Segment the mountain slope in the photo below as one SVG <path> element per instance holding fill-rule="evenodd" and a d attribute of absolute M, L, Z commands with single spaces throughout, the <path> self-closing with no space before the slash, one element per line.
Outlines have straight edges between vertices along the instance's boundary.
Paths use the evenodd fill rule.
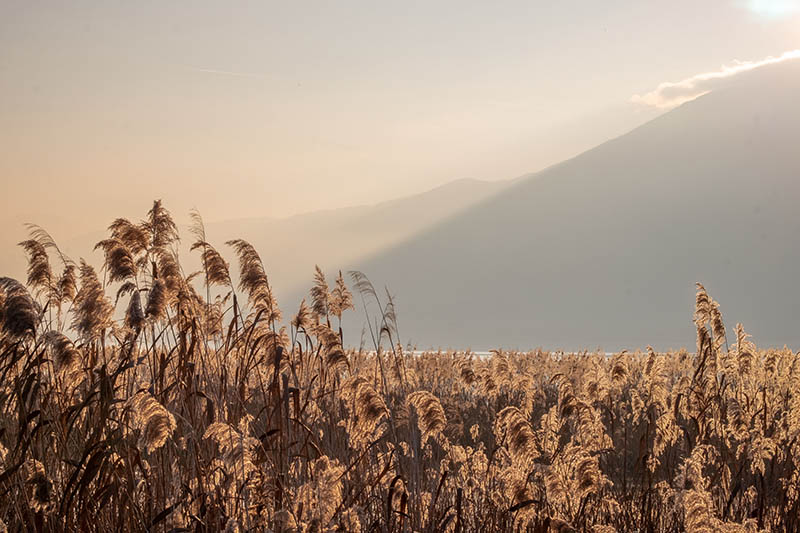
<path fill-rule="evenodd" d="M 623 136 L 518 183 L 495 196 L 368 260 L 355 265 L 378 285 L 387 284 L 395 295 L 403 340 L 424 347 L 433 346 L 591 348 L 619 349 L 652 344 L 658 348 L 693 346 L 692 306 L 695 281 L 702 281 L 720 303 L 730 332 L 738 321 L 762 344 L 800 344 L 800 283 L 796 282 L 800 269 L 800 216 L 796 208 L 800 193 L 800 104 L 795 96 L 800 88 L 800 62 L 795 61 L 741 75 L 730 85 L 673 110 Z"/>

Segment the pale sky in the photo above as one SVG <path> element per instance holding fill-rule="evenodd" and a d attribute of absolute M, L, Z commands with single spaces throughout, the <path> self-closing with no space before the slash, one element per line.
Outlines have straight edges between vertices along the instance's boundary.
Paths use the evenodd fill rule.
<path fill-rule="evenodd" d="M 704 76 L 743 61 L 759 62 L 800 48 L 800 3 L 787 0 L 688 1 L 430 2 L 169 2 L 157 1 L 49 2 L 0 0 L 0 222 L 7 227 L 27 220 L 48 226 L 56 236 L 105 227 L 114 216 L 142 217 L 153 198 L 161 198 L 180 219 L 195 206 L 210 220 L 285 215 L 319 209 L 373 202 L 422 191 L 458 178 L 507 179 L 551 165 L 631 129 L 717 78 Z"/>

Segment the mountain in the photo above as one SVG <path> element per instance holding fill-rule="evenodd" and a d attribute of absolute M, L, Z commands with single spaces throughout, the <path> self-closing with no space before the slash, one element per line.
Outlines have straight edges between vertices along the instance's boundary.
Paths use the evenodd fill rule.
<path fill-rule="evenodd" d="M 694 347 L 692 317 L 695 283 L 699 280 L 720 303 L 730 338 L 736 322 L 741 322 L 759 344 L 800 347 L 800 145 L 800 61 L 793 61 L 738 75 L 725 86 L 666 113 L 627 134 L 516 183 L 496 195 L 437 224 L 382 253 L 351 265 L 365 273 L 377 286 L 387 285 L 395 296 L 402 340 L 420 347 L 525 348 L 604 349 Z"/>

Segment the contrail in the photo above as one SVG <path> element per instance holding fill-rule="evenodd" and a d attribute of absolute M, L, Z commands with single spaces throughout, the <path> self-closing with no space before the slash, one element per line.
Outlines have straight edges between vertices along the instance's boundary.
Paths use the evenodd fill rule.
<path fill-rule="evenodd" d="M 248 78 L 257 79 L 267 79 L 267 77 L 263 75 L 255 73 L 243 72 L 231 71 L 215 69 L 203 68 L 191 66 L 184 66 L 185 69 L 197 72 L 213 74 Z"/>

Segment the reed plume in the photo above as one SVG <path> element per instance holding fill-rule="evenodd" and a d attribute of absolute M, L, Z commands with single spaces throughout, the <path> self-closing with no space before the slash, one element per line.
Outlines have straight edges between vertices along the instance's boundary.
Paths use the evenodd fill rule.
<path fill-rule="evenodd" d="M 341 271 L 339 271 L 335 281 L 335 285 L 333 289 L 330 293 L 330 299 L 329 303 L 330 307 L 330 313 L 341 320 L 343 313 L 350 309 L 354 309 L 352 295 L 346 285 Z"/>
<path fill-rule="evenodd" d="M 113 307 L 107 297 L 94 269 L 81 259 L 80 272 L 80 288 L 75 298 L 74 318 L 71 325 L 85 341 L 89 342 L 100 338 L 105 330 L 111 326 Z"/>
<path fill-rule="evenodd" d="M 416 409 L 419 430 L 422 434 L 422 441 L 423 445 L 429 438 L 435 438 L 441 435 L 447 424 L 446 416 L 439 399 L 428 391 L 421 390 L 409 394 L 407 402 Z"/>
<path fill-rule="evenodd" d="M 176 424 L 174 416 L 148 392 L 140 392 L 131 399 L 131 407 L 133 415 L 133 424 L 140 432 L 140 443 L 150 454 L 162 447 L 172 435 L 176 428 Z"/>
<path fill-rule="evenodd" d="M 2 330 L 12 338 L 18 338 L 28 334 L 34 334 L 39 320 L 40 309 L 38 305 L 33 299 L 27 289 L 20 283 L 12 278 L 0 277 L 0 290 L 3 294 L 2 303 L 3 310 L 0 314 L 2 318 Z"/>
<path fill-rule="evenodd" d="M 330 297 L 328 285 L 324 275 L 322 271 L 318 265 L 315 265 L 314 284 L 311 289 L 310 293 L 311 299 L 311 308 L 316 315 L 320 317 L 324 317 L 328 315 L 329 311 L 329 303 Z"/>
<path fill-rule="evenodd" d="M 179 239 L 178 229 L 169 212 L 163 206 L 161 200 L 155 200 L 152 207 L 148 212 L 147 217 L 140 227 L 147 233 L 149 249 L 153 250 L 164 249 Z"/>
<path fill-rule="evenodd" d="M 147 227 L 143 224 L 136 224 L 124 218 L 118 218 L 110 225 L 108 229 L 111 234 L 111 238 L 119 242 L 135 257 L 141 257 L 147 250 L 150 244 L 149 241 Z"/>
<path fill-rule="evenodd" d="M 102 249 L 105 259 L 104 267 L 108 274 L 108 278 L 110 282 L 122 282 L 136 279 L 138 272 L 135 257 L 131 251 L 121 240 L 114 238 L 110 238 L 98 242 L 94 249 Z"/>
<path fill-rule="evenodd" d="M 148 292 L 147 301 L 145 307 L 145 313 L 147 317 L 153 320 L 158 320 L 164 317 L 166 310 L 168 297 L 166 284 L 160 279 L 156 279 L 153 283 Z"/>
<path fill-rule="evenodd" d="M 82 358 L 81 353 L 67 336 L 57 331 L 50 331 L 44 336 L 50 348 L 57 371 L 63 373 L 78 370 L 82 362 Z"/>
<path fill-rule="evenodd" d="M 200 250 L 203 267 L 206 278 L 206 282 L 207 286 L 227 286 L 232 288 L 233 284 L 230 275 L 229 265 L 217 250 L 207 241 L 204 223 L 198 211 L 192 211 L 190 214 L 192 221 L 192 225 L 191 230 L 196 239 L 191 247 L 191 251 Z"/>
<path fill-rule="evenodd" d="M 252 245 L 241 239 L 226 242 L 234 249 L 238 257 L 240 265 L 240 287 L 248 296 L 255 313 L 264 313 L 264 319 L 270 324 L 281 320 L 281 313 L 272 292 L 261 258 Z"/>
<path fill-rule="evenodd" d="M 28 254 L 27 285 L 31 287 L 36 294 L 49 293 L 53 290 L 53 276 L 46 248 L 42 243 L 35 239 L 30 239 L 18 243 Z"/>
<path fill-rule="evenodd" d="M 507 443 L 506 445 L 514 461 L 524 468 L 528 467 L 539 455 L 536 436 L 527 419 L 520 409 L 514 406 L 508 406 L 498 413 L 495 431 L 498 436 L 502 436 Z"/>
<path fill-rule="evenodd" d="M 232 474 L 241 476 L 247 480 L 257 469 L 255 462 L 256 453 L 259 445 L 259 441 L 243 433 L 240 429 L 223 422 L 215 422 L 206 429 L 203 438 L 214 442 L 219 448 L 225 469 Z"/>
<path fill-rule="evenodd" d="M 138 290 L 134 290 L 131 295 L 125 316 L 125 325 L 136 332 L 141 329 L 144 323 L 145 315 L 142 305 L 140 293 Z"/>

